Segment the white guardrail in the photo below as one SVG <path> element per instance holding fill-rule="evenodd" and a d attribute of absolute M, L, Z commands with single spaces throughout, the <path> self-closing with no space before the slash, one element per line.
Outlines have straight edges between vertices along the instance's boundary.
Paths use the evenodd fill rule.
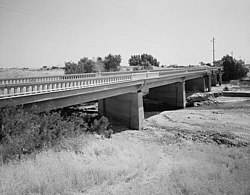
<path fill-rule="evenodd" d="M 68 90 L 75 89 L 104 85 L 116 83 L 120 82 L 131 81 L 132 79 L 132 75 L 117 75 L 119 76 L 105 77 L 98 77 L 90 78 L 76 79 L 60 80 L 56 80 L 37 82 L 17 83 L 9 84 L 1 84 L 0 87 L 0 99 L 8 97 L 11 97 L 23 95 L 28 95 L 42 93 L 46 93 L 56 91 Z"/>
<path fill-rule="evenodd" d="M 126 82 L 136 80 L 154 78 L 161 76 L 172 75 L 178 73 L 187 73 L 199 71 L 204 70 L 210 70 L 212 69 L 201 68 L 197 69 L 168 70 L 151 71 L 149 72 L 145 71 L 133 72 L 120 72 L 100 73 L 78 74 L 73 74 L 57 76 L 49 76 L 27 77 L 0 79 L 0 99 L 10 98 L 13 97 L 27 95 L 42 93 L 46 93 L 56 91 L 68 90 L 105 85 L 112 84 L 120 82 Z M 216 70 L 216 68 L 213 69 Z"/>

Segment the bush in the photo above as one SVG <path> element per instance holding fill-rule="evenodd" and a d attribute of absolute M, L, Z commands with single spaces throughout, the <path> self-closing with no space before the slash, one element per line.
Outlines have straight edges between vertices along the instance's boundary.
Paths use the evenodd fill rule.
<path fill-rule="evenodd" d="M 30 112 L 24 112 L 23 109 L 12 106 L 9 106 L 0 110 L 0 146 L 1 144 L 0 152 L 3 160 L 6 161 L 9 159 L 20 159 L 22 155 L 31 153 L 36 152 L 48 147 L 54 146 L 61 138 L 68 137 L 76 136 L 82 133 L 87 131 L 87 126 L 85 123 L 83 118 L 77 117 L 70 117 L 64 120 L 58 112 L 46 112 L 40 113 L 38 109 L 34 107 Z"/>
<path fill-rule="evenodd" d="M 98 121 L 96 118 L 92 124 L 87 123 L 88 116 L 82 114 L 78 115 L 73 114 L 67 117 L 61 116 L 61 112 L 40 112 L 37 107 L 33 107 L 30 112 L 26 112 L 21 108 L 16 107 L 12 106 L 9 106 L 0 110 L 0 159 L 2 158 L 3 162 L 7 162 L 10 160 L 20 160 L 22 156 L 43 150 L 57 145 L 62 139 L 72 137 L 77 137 L 84 133 L 88 132 L 97 133 L 103 137 L 110 138 L 113 131 L 108 128 L 110 124 L 106 117 L 101 117 Z"/>
<path fill-rule="evenodd" d="M 225 86 L 223 90 L 224 91 L 229 91 L 229 90 L 228 86 Z"/>
<path fill-rule="evenodd" d="M 249 71 L 244 65 L 244 62 L 241 60 L 237 60 L 232 57 L 228 55 L 227 55 L 223 57 L 221 61 L 222 61 L 222 65 L 224 70 L 224 73 L 222 77 L 224 81 L 235 80 L 245 77 Z"/>
<path fill-rule="evenodd" d="M 100 120 L 95 119 L 92 126 L 91 125 L 91 130 L 92 132 L 96 132 L 102 136 L 107 137 L 105 138 L 110 138 L 113 133 L 113 130 L 108 128 L 110 124 L 107 118 L 103 116 L 99 119 Z"/>

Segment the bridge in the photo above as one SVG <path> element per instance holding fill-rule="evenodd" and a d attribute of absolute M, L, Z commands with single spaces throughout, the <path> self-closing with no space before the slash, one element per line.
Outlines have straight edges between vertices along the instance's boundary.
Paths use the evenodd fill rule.
<path fill-rule="evenodd" d="M 215 86 L 218 82 L 221 83 L 221 77 L 222 73 L 220 68 L 216 67 L 210 67 L 208 68 L 176 69 L 166 69 L 149 71 L 107 72 L 83 74 L 73 74 L 57 76 L 24 77 L 16 78 L 12 78 L 0 79 L 0 108 L 4 107 L 11 103 L 13 105 L 22 105 L 26 108 L 30 108 L 34 104 L 38 105 L 43 110 L 51 110 L 88 102 L 98 100 L 98 111 L 100 115 L 103 115 L 114 120 L 118 120 L 133 129 L 141 129 L 144 118 L 143 95 L 147 93 L 150 99 L 158 100 L 164 103 L 177 108 L 185 108 L 186 104 L 186 92 L 197 90 L 203 92 L 211 90 L 211 86 Z"/>

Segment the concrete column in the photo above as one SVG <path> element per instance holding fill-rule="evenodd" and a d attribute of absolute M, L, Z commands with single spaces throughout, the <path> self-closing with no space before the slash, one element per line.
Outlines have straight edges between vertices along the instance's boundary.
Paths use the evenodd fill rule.
<path fill-rule="evenodd" d="M 171 84 L 153 88 L 149 89 L 149 98 L 151 99 L 160 101 L 170 106 L 173 106 L 177 108 L 185 108 L 186 104 L 186 97 L 185 86 L 185 82 L 179 82 L 177 83 Z"/>
<path fill-rule="evenodd" d="M 210 92 L 211 90 L 211 75 L 207 75 L 206 77 L 205 75 L 205 83 L 207 91 Z"/>
<path fill-rule="evenodd" d="M 217 84 L 217 74 L 215 71 L 211 76 L 211 86 L 216 86 Z"/>
<path fill-rule="evenodd" d="M 200 92 L 204 92 L 206 91 L 205 78 L 203 77 L 199 77 L 201 78 L 191 79 L 193 80 L 188 80 L 187 79 L 186 84 L 185 86 L 187 91 L 198 92 L 198 91 Z"/>
<path fill-rule="evenodd" d="M 220 73 L 222 72 L 218 73 L 218 82 L 221 87 L 222 81 L 222 73 Z"/>
<path fill-rule="evenodd" d="M 143 92 L 138 92 L 140 93 L 130 93 L 112 97 L 99 100 L 98 101 L 98 112 L 99 114 L 107 117 L 112 120 L 117 120 L 122 123 L 126 125 L 130 128 L 140 130 L 138 129 L 142 129 L 142 123 L 144 119 L 143 97 Z"/>

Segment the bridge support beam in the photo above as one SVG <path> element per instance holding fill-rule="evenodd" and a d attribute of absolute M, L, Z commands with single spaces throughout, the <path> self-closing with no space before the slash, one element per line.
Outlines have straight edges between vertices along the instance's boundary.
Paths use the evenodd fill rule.
<path fill-rule="evenodd" d="M 117 120 L 122 123 L 133 129 L 142 129 L 142 123 L 144 119 L 143 97 L 143 92 L 138 92 L 140 93 L 129 93 L 121 95 L 98 100 L 98 113 L 111 119 L 112 120 Z"/>
<path fill-rule="evenodd" d="M 160 101 L 166 104 L 167 105 L 172 106 L 178 108 L 185 108 L 186 104 L 186 97 L 185 86 L 185 82 L 180 82 L 172 84 L 157 87 L 149 89 L 149 98 L 151 99 Z"/>
<path fill-rule="evenodd" d="M 199 77 L 201 78 L 191 79 L 193 80 L 188 80 L 187 79 L 186 84 L 185 86 L 187 91 L 198 92 L 198 91 L 201 92 L 205 92 L 206 90 L 206 86 L 205 77 Z"/>

